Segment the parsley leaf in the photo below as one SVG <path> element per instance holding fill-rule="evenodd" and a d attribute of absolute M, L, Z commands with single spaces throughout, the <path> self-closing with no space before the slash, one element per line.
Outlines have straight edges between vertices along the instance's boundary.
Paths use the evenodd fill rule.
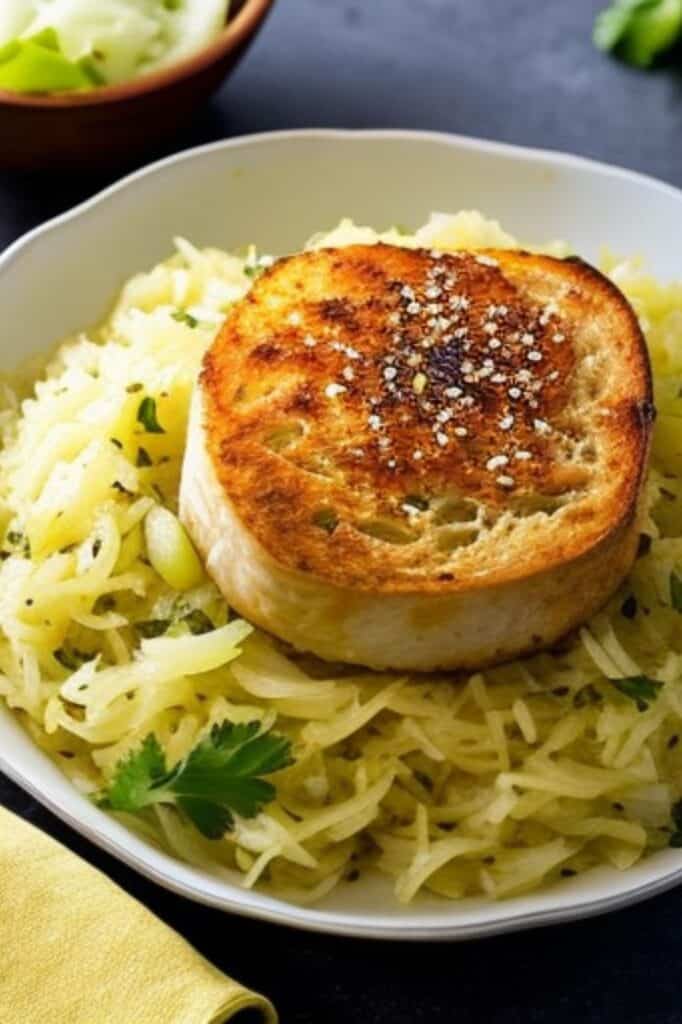
<path fill-rule="evenodd" d="M 180 309 L 171 314 L 172 319 L 178 322 L 186 324 L 189 328 L 196 328 L 199 322 L 195 317 L 190 314 L 185 310 Z"/>
<path fill-rule="evenodd" d="M 643 675 L 618 679 L 611 679 L 610 682 L 624 695 L 635 701 L 639 711 L 647 711 L 649 703 L 655 701 L 663 686 L 662 682 Z"/>
<path fill-rule="evenodd" d="M 659 54 L 673 46 L 682 32 L 682 0 L 614 0 L 610 7 L 600 13 L 595 22 L 593 40 L 596 46 L 603 51 L 614 51 L 628 63 L 641 68 L 649 67 Z"/>
<path fill-rule="evenodd" d="M 156 400 L 147 395 L 140 403 L 137 414 L 137 421 L 143 425 L 147 433 L 156 433 L 160 434 L 165 432 L 159 423 L 157 417 Z"/>
<path fill-rule="evenodd" d="M 682 579 L 673 571 L 670 575 L 670 579 L 669 583 L 670 587 L 670 594 L 672 607 L 678 612 L 682 613 Z"/>
<path fill-rule="evenodd" d="M 234 825 L 234 813 L 246 818 L 255 817 L 264 805 L 274 799 L 276 792 L 274 785 L 262 777 L 285 768 L 292 763 L 290 741 L 284 736 L 261 732 L 261 723 L 257 721 L 235 724 L 227 721 L 213 727 L 208 737 L 200 741 L 187 757 L 172 770 L 168 770 L 164 752 L 153 734 L 149 735 L 140 748 L 119 764 L 114 779 L 100 801 L 102 806 L 121 811 L 136 812 L 155 803 L 176 804 L 206 838 L 219 838 Z"/>
<path fill-rule="evenodd" d="M 181 622 L 186 624 L 191 634 L 196 635 L 204 634 L 215 629 L 214 623 L 206 613 L 200 609 L 194 609 L 181 617 Z"/>

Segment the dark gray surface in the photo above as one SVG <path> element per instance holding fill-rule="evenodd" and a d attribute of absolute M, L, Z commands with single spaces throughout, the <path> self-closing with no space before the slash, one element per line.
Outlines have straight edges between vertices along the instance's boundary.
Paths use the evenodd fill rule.
<path fill-rule="evenodd" d="M 588 37 L 600 0 L 282 0 L 240 70 L 215 101 L 173 145 L 180 148 L 229 135 L 289 127 L 405 127 L 444 130 L 576 152 L 642 170 L 682 186 L 682 79 L 674 64 L 646 75 L 612 62 L 593 51 Z M 679 980 L 682 891 L 675 892 L 606 918 L 476 943 L 430 947 L 384 945 L 296 933 L 223 915 L 162 892 L 76 836 L 10 783 L 0 777 L 0 801 L 44 828 L 102 869 L 171 924 L 223 969 L 269 994 L 278 1003 L 284 1024 L 416 1024 L 421 1021 L 468 1024 L 573 1024 L 578 1021 L 650 1024 L 676 1024 L 682 1020 Z M 0 245 L 93 192 L 107 182 L 107 176 L 62 179 L 0 176 Z M 5 1019 L 0 1004 L 0 1024 L 35 1024 Z"/>

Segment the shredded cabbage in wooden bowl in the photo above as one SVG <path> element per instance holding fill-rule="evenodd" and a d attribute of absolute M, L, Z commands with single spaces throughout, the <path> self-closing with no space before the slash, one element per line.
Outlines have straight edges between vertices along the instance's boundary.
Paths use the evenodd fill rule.
<path fill-rule="evenodd" d="M 293 656 L 257 630 L 233 617 L 201 566 L 175 514 L 190 395 L 203 352 L 232 303 L 246 293 L 267 257 L 199 251 L 181 239 L 169 261 L 129 281 L 105 324 L 62 344 L 45 365 L 4 386 L 0 480 L 2 544 L 0 572 L 0 694 L 37 742 L 85 794 L 106 792 L 152 734 L 171 773 L 218 725 L 255 722 L 289 740 L 291 757 L 260 792 L 260 813 L 234 815 L 221 838 L 207 838 L 178 804 L 151 800 L 136 813 L 115 811 L 129 826 L 193 864 L 265 887 L 286 899 L 311 902 L 369 869 L 392 876 L 397 897 L 406 903 L 424 888 L 448 898 L 511 896 L 603 863 L 622 870 L 664 845 L 681 845 L 682 728 L 682 540 L 682 284 L 660 285 L 636 262 L 604 254 L 603 267 L 634 304 L 650 344 L 659 413 L 648 492 L 649 513 L 638 559 L 630 578 L 608 607 L 555 651 L 462 678 L 406 678 L 322 665 Z M 435 217 L 414 235 L 375 232 L 346 222 L 310 245 L 377 241 L 445 248 L 516 245 L 513 238 L 475 212 Z"/>

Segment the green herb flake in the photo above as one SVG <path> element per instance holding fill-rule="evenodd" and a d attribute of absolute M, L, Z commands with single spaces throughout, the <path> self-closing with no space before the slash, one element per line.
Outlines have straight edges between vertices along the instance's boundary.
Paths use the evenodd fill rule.
<path fill-rule="evenodd" d="M 599 704 L 603 701 L 603 697 L 599 690 L 592 684 L 588 684 L 576 692 L 573 698 L 573 705 L 577 710 L 591 705 Z"/>
<path fill-rule="evenodd" d="M 68 670 L 74 672 L 78 670 L 84 663 L 93 660 L 94 655 L 78 650 L 67 645 L 53 651 L 53 656 L 58 663 Z"/>
<path fill-rule="evenodd" d="M 185 310 L 179 309 L 171 314 L 171 318 L 177 322 L 182 323 L 193 329 L 197 327 L 199 322 L 198 319 L 191 315 Z"/>
<path fill-rule="evenodd" d="M 634 595 L 629 595 L 623 602 L 620 609 L 622 616 L 630 620 L 634 619 L 637 613 L 638 607 L 637 601 Z"/>
<path fill-rule="evenodd" d="M 215 627 L 213 622 L 207 614 L 201 609 L 194 609 L 182 617 L 180 621 L 185 624 L 193 635 L 201 635 L 213 631 Z"/>
<path fill-rule="evenodd" d="M 638 710 L 642 712 L 647 710 L 650 703 L 656 700 L 664 683 L 644 675 L 639 676 L 627 677 L 619 679 L 611 679 L 610 681 L 622 694 L 635 702 Z"/>
<path fill-rule="evenodd" d="M 143 638 L 153 638 L 163 635 L 167 631 L 171 624 L 170 620 L 157 619 L 153 620 L 138 621 L 134 625 L 136 632 Z"/>
<path fill-rule="evenodd" d="M 112 444 L 120 450 L 124 447 L 123 446 L 122 442 L 118 439 L 114 437 L 109 438 L 111 444 Z"/>
<path fill-rule="evenodd" d="M 112 489 L 113 489 L 124 495 L 129 496 L 134 496 L 134 492 L 125 487 L 121 481 L 115 480 L 111 485 Z"/>
<path fill-rule="evenodd" d="M 152 460 L 146 449 L 142 447 L 138 447 L 136 459 L 136 467 L 141 468 L 152 466 Z"/>
<path fill-rule="evenodd" d="M 158 422 L 156 402 L 152 397 L 146 396 L 140 403 L 137 414 L 137 421 L 143 425 L 147 433 L 152 433 L 161 434 L 166 432 Z"/>
<path fill-rule="evenodd" d="M 669 581 L 671 604 L 675 611 L 682 613 L 682 580 L 675 571 L 671 572 Z"/>
<path fill-rule="evenodd" d="M 135 382 L 128 385 L 125 389 L 127 393 L 136 393 L 143 390 L 144 385 L 140 382 Z"/>
<path fill-rule="evenodd" d="M 119 763 L 113 779 L 107 790 L 100 794 L 99 805 L 114 810 L 135 813 L 156 803 L 173 804 L 190 820 L 201 834 L 210 839 L 219 839 L 234 826 L 234 814 L 253 819 L 276 795 L 275 785 L 263 778 L 292 764 L 290 741 L 284 736 L 261 731 L 261 722 L 237 723 L 226 722 L 214 725 L 209 735 L 198 744 L 185 759 L 169 770 L 164 752 L 154 734 L 147 736 L 141 747 Z"/>

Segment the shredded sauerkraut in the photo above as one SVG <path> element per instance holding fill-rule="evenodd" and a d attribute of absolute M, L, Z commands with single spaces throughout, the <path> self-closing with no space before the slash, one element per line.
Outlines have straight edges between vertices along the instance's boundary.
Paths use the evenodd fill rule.
<path fill-rule="evenodd" d="M 413 678 L 345 670 L 291 656 L 265 635 L 233 617 L 210 580 L 200 578 L 185 548 L 172 548 L 173 518 L 150 511 L 175 511 L 190 394 L 203 352 L 225 314 L 268 260 L 251 250 L 242 258 L 178 241 L 174 258 L 127 283 L 111 316 L 96 332 L 69 340 L 50 358 L 26 399 L 5 385 L 0 480 L 2 547 L 0 574 L 0 694 L 36 740 L 85 794 L 101 790 L 123 757 L 153 731 L 174 764 L 217 722 L 259 720 L 291 738 L 296 763 L 276 776 L 277 798 L 254 820 L 241 820 L 221 841 L 204 840 L 174 808 L 158 806 L 138 816 L 120 815 L 129 825 L 191 863 L 297 901 L 317 901 L 342 881 L 374 869 L 393 877 L 398 900 L 409 901 L 423 888 L 452 899 L 467 895 L 510 896 L 602 863 L 622 869 L 670 842 L 672 809 L 682 794 L 682 590 L 673 594 L 682 557 L 682 284 L 660 285 L 638 263 L 604 255 L 603 266 L 638 312 L 650 344 L 659 412 L 648 492 L 650 510 L 640 556 L 627 583 L 602 612 L 555 651 L 462 678 Z M 435 216 L 412 237 L 396 230 L 381 235 L 348 222 L 309 243 L 341 245 L 356 241 L 449 248 L 516 245 L 513 238 L 475 212 Z M 643 675 L 659 683 L 649 700 L 635 700 L 611 681 Z M 171 532 L 157 537 L 155 519 Z"/>

